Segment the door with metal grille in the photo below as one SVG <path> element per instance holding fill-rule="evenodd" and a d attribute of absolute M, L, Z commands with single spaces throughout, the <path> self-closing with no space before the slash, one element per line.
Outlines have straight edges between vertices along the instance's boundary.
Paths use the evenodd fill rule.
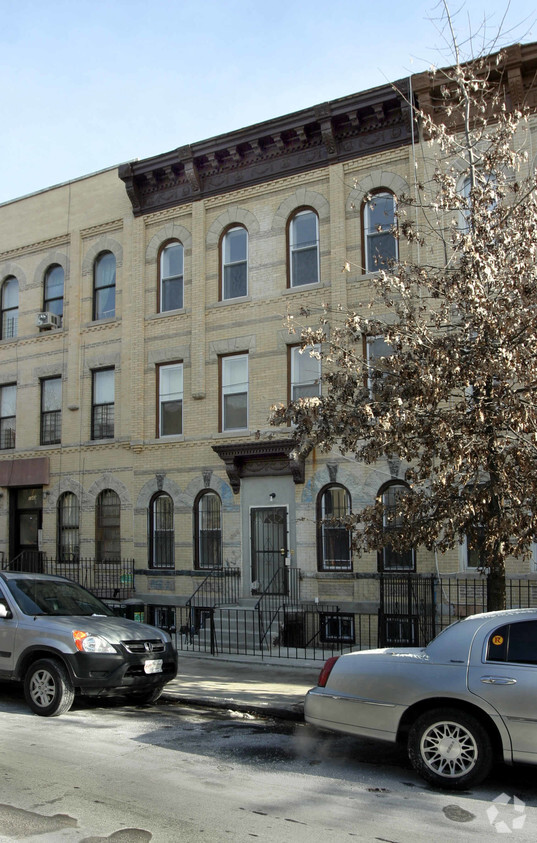
<path fill-rule="evenodd" d="M 261 593 L 268 589 L 270 593 L 287 594 L 288 586 L 287 569 L 285 565 L 285 560 L 288 554 L 287 508 L 283 507 L 251 508 L 251 549 L 252 583 L 257 583 L 256 590 Z"/>

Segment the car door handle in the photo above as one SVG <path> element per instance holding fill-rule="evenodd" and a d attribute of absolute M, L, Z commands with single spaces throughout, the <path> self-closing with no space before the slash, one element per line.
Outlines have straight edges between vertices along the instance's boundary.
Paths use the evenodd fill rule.
<path fill-rule="evenodd" d="M 498 676 L 485 676 L 481 678 L 481 682 L 485 684 L 504 685 L 512 685 L 516 684 L 517 680 L 515 678 Z"/>

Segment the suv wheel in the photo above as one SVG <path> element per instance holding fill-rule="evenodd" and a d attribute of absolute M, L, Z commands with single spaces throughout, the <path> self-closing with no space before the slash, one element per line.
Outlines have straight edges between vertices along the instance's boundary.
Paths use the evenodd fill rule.
<path fill-rule="evenodd" d="M 72 706 L 74 699 L 74 688 L 66 668 L 58 661 L 50 659 L 41 659 L 30 666 L 26 673 L 24 681 L 24 690 L 26 701 L 34 713 L 43 716 L 58 716 L 68 711 Z"/>
<path fill-rule="evenodd" d="M 427 781 L 438 787 L 460 790 L 479 783 L 485 778 L 491 768 L 493 757 L 491 742 L 488 734 L 479 721 L 470 714 L 454 709 L 445 708 L 429 711 L 417 718 L 410 730 L 408 742 L 408 753 L 411 763 L 418 774 Z"/>

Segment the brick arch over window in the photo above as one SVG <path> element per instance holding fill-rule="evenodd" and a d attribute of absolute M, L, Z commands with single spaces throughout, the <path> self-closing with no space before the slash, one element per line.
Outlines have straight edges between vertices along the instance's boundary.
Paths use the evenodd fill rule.
<path fill-rule="evenodd" d="M 330 208 L 328 200 L 320 194 L 307 188 L 299 188 L 281 203 L 274 216 L 272 224 L 272 230 L 276 232 L 286 232 L 289 218 L 293 213 L 301 208 L 308 208 L 312 209 L 316 212 L 321 223 L 329 220 Z"/>
<path fill-rule="evenodd" d="M 48 270 L 50 266 L 57 265 L 61 266 L 64 271 L 65 279 L 68 280 L 70 263 L 67 255 L 59 251 L 51 251 L 47 256 L 40 261 L 34 273 L 33 279 L 33 283 L 38 286 L 42 285 L 46 271 Z"/>
<path fill-rule="evenodd" d="M 145 257 L 146 264 L 156 264 L 161 247 L 169 241 L 178 241 L 182 243 L 185 252 L 192 250 L 192 236 L 189 230 L 183 226 L 176 223 L 169 223 L 157 231 L 151 238 L 147 246 Z"/>
<path fill-rule="evenodd" d="M 218 247 L 223 232 L 234 225 L 243 226 L 251 236 L 259 233 L 260 225 L 256 216 L 250 211 L 239 206 L 231 206 L 219 215 L 212 223 L 207 232 L 206 241 L 207 248 L 213 248 Z"/>
<path fill-rule="evenodd" d="M 410 190 L 408 183 L 402 177 L 395 173 L 382 170 L 376 170 L 358 180 L 358 186 L 350 192 L 347 201 L 346 209 L 348 214 L 357 214 L 360 209 L 365 198 L 369 193 L 376 192 L 383 189 L 394 194 L 396 198 L 404 193 L 408 194 Z"/>
<path fill-rule="evenodd" d="M 172 499 L 176 510 L 183 505 L 181 488 L 172 480 L 165 475 L 156 475 L 144 484 L 139 493 L 135 505 L 135 512 L 147 511 L 151 500 L 154 495 L 161 491 L 169 495 Z"/>
<path fill-rule="evenodd" d="M 10 276 L 14 276 L 17 280 L 19 285 L 19 292 L 22 292 L 27 286 L 27 279 L 25 274 L 17 264 L 11 262 L 7 262 L 3 264 L 0 264 L 0 287 Z"/>
<path fill-rule="evenodd" d="M 116 492 L 120 499 L 122 508 L 127 508 L 131 506 L 131 501 L 127 487 L 117 478 L 110 473 L 105 473 L 103 476 L 94 482 L 88 491 L 88 495 L 93 504 L 101 491 L 106 489 L 110 489 Z"/>
<path fill-rule="evenodd" d="M 116 260 L 116 269 L 121 267 L 123 258 L 123 250 L 121 244 L 117 241 L 109 236 L 103 236 L 89 248 L 84 257 L 82 264 L 82 275 L 93 274 L 93 270 L 95 261 L 100 254 L 106 252 L 111 252 L 114 256 Z"/>

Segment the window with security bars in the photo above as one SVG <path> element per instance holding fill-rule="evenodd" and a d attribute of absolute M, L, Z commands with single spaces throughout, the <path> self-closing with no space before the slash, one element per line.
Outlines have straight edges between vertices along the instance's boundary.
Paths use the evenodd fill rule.
<path fill-rule="evenodd" d="M 209 490 L 202 493 L 198 498 L 195 505 L 195 564 L 197 568 L 205 568 L 210 569 L 222 567 L 222 506 L 220 497 L 214 492 Z"/>
<path fill-rule="evenodd" d="M 317 506 L 318 552 L 318 565 L 320 571 L 345 571 L 352 570 L 351 540 L 351 533 L 343 521 L 350 513 L 350 494 L 343 486 L 333 485 L 325 488 L 318 497 Z"/>
<path fill-rule="evenodd" d="M 96 560 L 99 562 L 118 561 L 121 557 L 120 534 L 120 514 L 121 506 L 119 497 L 115 491 L 109 489 L 101 491 L 96 502 L 96 531 L 95 544 Z"/>
<path fill-rule="evenodd" d="M 16 426 L 16 384 L 11 384 L 0 387 L 0 450 L 10 449 L 15 447 Z"/>
<path fill-rule="evenodd" d="M 321 642 L 325 643 L 334 642 L 348 643 L 350 644 L 355 642 L 355 635 L 354 614 L 321 614 L 320 619 L 320 634 Z"/>
<path fill-rule="evenodd" d="M 381 491 L 381 497 L 383 508 L 383 526 L 385 536 L 401 530 L 403 526 L 403 518 L 401 510 L 401 503 L 405 496 L 409 494 L 409 490 L 407 486 L 401 483 L 392 483 Z M 403 550 L 395 550 L 391 544 L 386 544 L 379 553 L 379 570 L 384 572 L 397 571 L 413 571 L 415 567 L 415 554 L 413 549 Z"/>
<path fill-rule="evenodd" d="M 59 561 L 64 562 L 69 562 L 78 561 L 80 554 L 79 522 L 80 512 L 78 499 L 74 493 L 66 492 L 61 495 L 58 501 L 57 521 L 58 527 L 58 547 L 57 551 Z"/>
<path fill-rule="evenodd" d="M 173 501 L 167 493 L 160 493 L 151 500 L 149 525 L 150 529 L 150 565 L 154 568 L 174 568 L 174 510 Z"/>
<path fill-rule="evenodd" d="M 113 368 L 111 369 L 98 370 L 93 372 L 93 393 L 92 416 L 92 425 L 91 438 L 95 440 L 101 439 L 114 438 L 114 406 L 115 384 L 115 372 Z"/>
<path fill-rule="evenodd" d="M 61 442 L 61 413 L 62 383 L 60 377 L 41 380 L 41 412 L 40 435 L 40 444 L 44 445 L 57 444 Z"/>

